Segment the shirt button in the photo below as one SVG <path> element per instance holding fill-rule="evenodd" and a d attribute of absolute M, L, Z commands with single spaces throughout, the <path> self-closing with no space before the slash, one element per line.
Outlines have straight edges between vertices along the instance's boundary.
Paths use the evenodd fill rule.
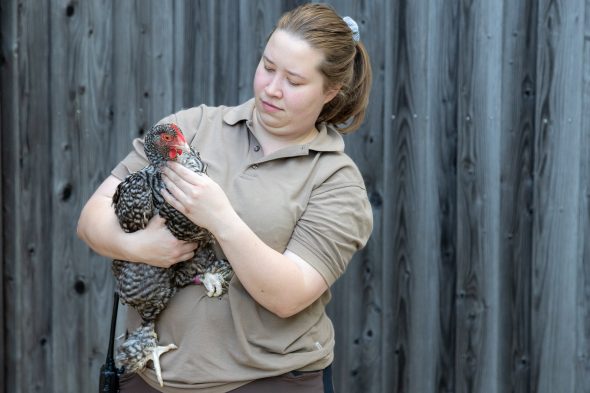
<path fill-rule="evenodd" d="M 254 151 L 257 152 L 260 150 L 260 146 L 256 145 L 254 148 Z"/>
<path fill-rule="evenodd" d="M 258 165 L 256 164 L 254 164 L 250 167 L 253 169 L 257 169 L 258 167 Z"/>

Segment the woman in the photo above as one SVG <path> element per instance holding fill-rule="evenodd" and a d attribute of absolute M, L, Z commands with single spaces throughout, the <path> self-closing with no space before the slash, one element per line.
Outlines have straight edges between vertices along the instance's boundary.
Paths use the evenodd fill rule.
<path fill-rule="evenodd" d="M 365 245 L 372 228 L 372 213 L 362 178 L 356 166 L 344 152 L 344 143 L 340 134 L 355 131 L 364 118 L 371 82 L 371 73 L 368 55 L 358 36 L 358 26 L 349 18 L 342 19 L 328 6 L 308 3 L 283 15 L 268 40 L 254 78 L 254 99 L 236 107 L 197 107 L 181 111 L 161 121 L 177 123 L 208 166 L 207 175 L 198 175 L 172 162 L 164 172 L 168 192 L 163 193 L 166 200 L 196 224 L 211 230 L 220 247 L 219 253 L 229 260 L 235 272 L 227 293 L 220 300 L 209 298 L 202 286 L 190 286 L 179 291 L 159 318 L 157 326 L 160 342 L 174 342 L 179 348 L 163 355 L 160 360 L 165 387 L 160 388 L 151 369 L 122 380 L 121 392 L 251 392 L 280 391 L 333 392 L 330 366 L 334 356 L 334 331 L 324 309 L 330 298 L 329 288 L 344 271 L 353 254 Z M 108 257 L 167 267 L 192 257 L 195 245 L 178 241 L 167 230 L 161 218 L 154 218 L 145 230 L 128 234 L 121 230 L 111 207 L 111 199 L 118 183 L 128 174 L 147 165 L 141 140 L 135 140 L 133 151 L 117 166 L 86 204 L 79 220 L 78 235 L 97 252 Z M 137 315 L 130 311 L 128 324 L 131 328 L 139 323 Z"/>

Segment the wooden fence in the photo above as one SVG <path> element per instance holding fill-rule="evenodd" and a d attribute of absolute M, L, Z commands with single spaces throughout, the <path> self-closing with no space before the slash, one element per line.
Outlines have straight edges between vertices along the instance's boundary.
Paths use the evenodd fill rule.
<path fill-rule="evenodd" d="M 379 0 L 374 1 L 330 0 L 341 14 L 355 17 L 372 58 L 375 80 L 369 115 L 361 131 L 346 138 L 347 150 L 363 171 L 374 210 L 375 230 L 367 247 L 356 256 L 345 276 L 335 286 L 330 311 L 337 333 L 336 384 L 338 392 L 481 393 L 590 393 L 590 240 L 590 94 L 590 0 Z M 267 36 L 279 15 L 302 1 L 251 0 L 231 1 L 1 0 L 0 5 L 1 233 L 2 277 L 0 295 L 0 382 L 4 392 L 94 392 L 105 353 L 113 286 L 108 261 L 92 253 L 75 235 L 76 221 L 84 202 L 130 148 L 130 140 L 166 114 L 195 104 L 237 104 L 250 97 L 253 72 Z"/>

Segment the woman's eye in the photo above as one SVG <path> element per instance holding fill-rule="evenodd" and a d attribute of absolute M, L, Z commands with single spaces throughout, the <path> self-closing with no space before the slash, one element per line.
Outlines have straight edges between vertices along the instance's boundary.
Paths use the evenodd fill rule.
<path fill-rule="evenodd" d="M 299 86 L 302 84 L 297 82 L 296 82 L 289 80 L 288 79 L 288 83 L 293 86 Z"/>

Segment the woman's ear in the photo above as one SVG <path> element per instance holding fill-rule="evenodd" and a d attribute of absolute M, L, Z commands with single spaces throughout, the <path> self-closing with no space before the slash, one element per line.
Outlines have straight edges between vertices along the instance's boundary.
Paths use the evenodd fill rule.
<path fill-rule="evenodd" d="M 341 89 L 341 85 L 339 85 L 335 87 L 326 91 L 325 94 L 324 104 L 328 103 L 329 102 L 339 93 Z"/>

